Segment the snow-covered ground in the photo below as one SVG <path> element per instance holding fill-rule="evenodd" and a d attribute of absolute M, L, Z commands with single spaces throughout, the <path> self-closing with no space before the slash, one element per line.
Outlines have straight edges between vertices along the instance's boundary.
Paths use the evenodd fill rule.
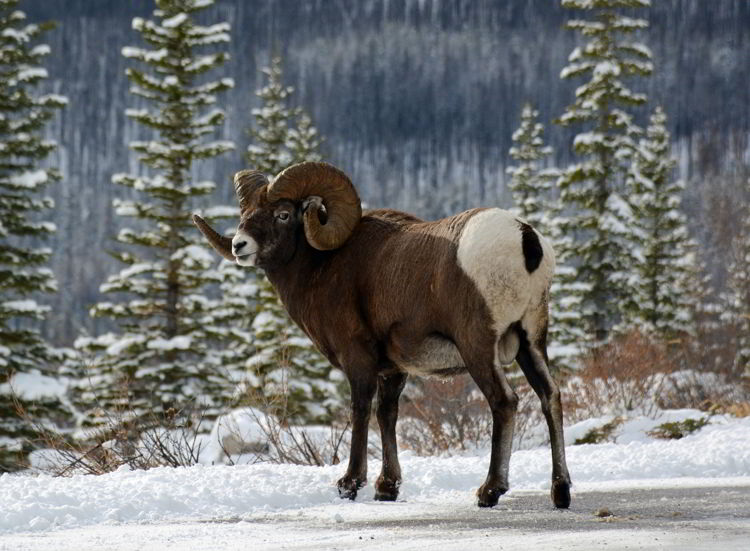
<path fill-rule="evenodd" d="M 375 503 L 372 484 L 379 471 L 379 461 L 370 461 L 370 482 L 355 502 L 343 501 L 336 496 L 335 482 L 346 466 L 309 467 L 266 464 L 153 469 L 148 471 L 120 471 L 105 475 L 56 478 L 45 475 L 3 475 L 0 480 L 0 549 L 158 549 L 260 549 L 284 547 L 331 548 L 352 547 L 360 538 L 390 530 L 402 534 L 403 547 L 416 548 L 438 542 L 472 542 L 420 526 L 409 528 L 408 519 L 420 516 L 435 519 L 436 526 L 453 515 L 488 515 L 474 506 L 474 492 L 486 475 L 489 458 L 487 452 L 451 457 L 418 457 L 407 451 L 400 454 L 404 481 L 398 503 Z M 574 483 L 573 501 L 579 493 L 615 489 L 750 486 L 750 418 L 713 416 L 709 425 L 680 440 L 655 440 L 644 433 L 662 422 L 704 416 L 694 409 L 665 412 L 659 419 L 635 418 L 620 426 L 616 442 L 567 447 L 568 462 Z M 501 508 L 517 495 L 548 493 L 551 464 L 548 447 L 516 451 L 511 460 L 511 490 L 497 507 Z M 576 424 L 565 431 L 568 443 L 608 418 Z M 367 531 L 366 527 L 375 521 L 382 527 Z M 514 541 L 504 534 L 506 548 Z M 564 547 L 565 533 L 556 542 Z"/>

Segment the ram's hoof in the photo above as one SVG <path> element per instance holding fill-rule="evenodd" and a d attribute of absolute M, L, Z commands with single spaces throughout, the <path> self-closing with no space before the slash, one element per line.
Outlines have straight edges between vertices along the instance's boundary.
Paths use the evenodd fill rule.
<path fill-rule="evenodd" d="M 375 494 L 374 499 L 378 501 L 395 501 L 398 497 L 401 480 L 399 479 L 394 480 L 385 478 L 381 475 L 378 479 L 375 485 Z"/>
<path fill-rule="evenodd" d="M 359 489 L 366 484 L 366 480 L 353 479 L 345 476 L 338 481 L 337 484 L 339 495 L 342 499 L 346 499 L 355 500 Z"/>
<path fill-rule="evenodd" d="M 499 497 L 507 492 L 508 488 L 502 487 L 489 487 L 486 483 L 481 486 L 477 492 L 478 502 L 478 507 L 493 507 L 498 503 Z"/>
<path fill-rule="evenodd" d="M 568 480 L 553 480 L 551 488 L 551 497 L 555 507 L 565 509 L 569 508 L 571 502 L 570 487 L 570 483 Z"/>

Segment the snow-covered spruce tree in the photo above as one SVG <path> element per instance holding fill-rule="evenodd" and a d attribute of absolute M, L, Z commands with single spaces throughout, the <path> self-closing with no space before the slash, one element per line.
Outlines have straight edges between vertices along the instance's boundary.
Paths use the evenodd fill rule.
<path fill-rule="evenodd" d="M 666 114 L 658 106 L 651 117 L 645 135 L 641 140 L 632 161 L 628 178 L 629 201 L 642 236 L 642 262 L 637 265 L 637 300 L 632 303 L 632 310 L 628 312 L 627 323 L 668 342 L 694 332 L 693 317 L 696 307 L 699 278 L 695 256 L 696 244 L 689 238 L 686 219 L 680 207 L 685 184 L 672 176 L 676 162 L 670 155 L 670 138 L 666 126 Z"/>
<path fill-rule="evenodd" d="M 119 332 L 77 340 L 81 350 L 93 353 L 91 406 L 98 406 L 90 415 L 96 424 L 123 412 L 141 419 L 173 410 L 200 407 L 207 422 L 214 418 L 233 389 L 232 375 L 217 367 L 212 351 L 232 349 L 232 339 L 243 343 L 242 335 L 221 326 L 227 315 L 225 304 L 207 294 L 211 286 L 221 283 L 222 275 L 191 222 L 191 200 L 212 193 L 216 184 L 192 179 L 193 163 L 217 156 L 235 148 L 232 142 L 214 140 L 209 137 L 224 120 L 223 110 L 214 107 L 218 94 L 234 86 L 231 79 L 208 80 L 206 73 L 222 65 L 229 57 L 221 47 L 230 40 L 228 23 L 196 25 L 194 14 L 212 4 L 213 0 L 157 0 L 153 21 L 135 17 L 132 24 L 148 47 L 124 47 L 121 53 L 140 67 L 127 69 L 132 94 L 144 99 L 149 108 L 127 109 L 126 115 L 154 132 L 151 140 L 134 142 L 129 146 L 137 152 L 149 175 L 115 174 L 112 181 L 136 192 L 136 200 L 114 200 L 117 215 L 137 219 L 138 229 L 122 229 L 116 238 L 124 247 L 113 255 L 127 266 L 100 287 L 103 293 L 115 293 L 116 301 L 99 303 L 92 308 L 92 315 L 108 317 L 119 322 Z M 236 216 L 236 207 L 223 207 L 203 213 L 210 217 Z"/>
<path fill-rule="evenodd" d="M 734 369 L 736 373 L 750 378 L 750 200 L 750 178 L 746 183 L 745 201 L 742 216 L 741 227 L 733 243 L 732 260 L 729 267 L 729 288 L 727 310 L 733 324 L 736 328 L 737 337 Z"/>
<path fill-rule="evenodd" d="M 510 156 L 517 164 L 508 168 L 507 172 L 511 178 L 508 186 L 513 196 L 515 206 L 512 210 L 519 216 L 527 220 L 553 242 L 557 255 L 557 271 L 551 291 L 549 339 L 549 353 L 553 370 L 563 369 L 570 370 L 575 366 L 574 359 L 577 354 L 577 345 L 583 337 L 580 320 L 580 311 L 573 302 L 578 297 L 572 289 L 574 271 L 564 263 L 565 257 L 559 254 L 567 249 L 563 244 L 564 237 L 559 224 L 559 205 L 553 194 L 553 186 L 559 175 L 559 169 L 544 166 L 544 160 L 552 154 L 552 148 L 544 145 L 544 127 L 538 120 L 538 113 L 528 102 L 522 108 L 520 125 L 512 137 L 514 143 L 509 152 Z M 513 373 L 520 374 L 515 368 Z"/>
<path fill-rule="evenodd" d="M 46 265 L 52 250 L 39 244 L 55 229 L 53 224 L 40 218 L 39 213 L 53 207 L 52 199 L 43 195 L 45 186 L 61 178 L 58 171 L 41 164 L 56 147 L 56 142 L 42 138 L 44 126 L 67 101 L 63 96 L 36 93 L 39 83 L 47 77 L 47 71 L 41 66 L 42 60 L 51 50 L 47 45 L 38 43 L 39 36 L 52 27 L 52 23 L 26 24 L 24 12 L 17 10 L 18 0 L 0 0 L 0 472 L 19 467 L 37 434 L 27 419 L 21 417 L 17 406 L 39 425 L 53 426 L 65 417 L 59 401 L 55 397 L 29 394 L 24 389 L 39 385 L 48 377 L 54 377 L 63 358 L 61 353 L 43 339 L 36 328 L 37 320 L 43 320 L 49 308 L 38 303 L 36 298 L 39 294 L 57 291 L 57 285 L 51 270 Z"/>
<path fill-rule="evenodd" d="M 544 145 L 544 126 L 538 122 L 538 111 L 527 103 L 522 107 L 520 126 L 513 134 L 512 139 L 514 144 L 509 151 L 509 155 L 518 164 L 507 168 L 506 172 L 510 177 L 509 187 L 516 205 L 511 210 L 517 215 L 525 219 L 533 226 L 542 230 L 547 227 L 551 213 L 552 199 L 551 195 L 553 185 L 559 175 L 558 170 L 544 168 L 544 160 L 552 154 L 552 148 Z"/>
<path fill-rule="evenodd" d="M 305 114 L 301 108 L 293 108 L 288 105 L 290 96 L 294 93 L 294 88 L 283 84 L 282 59 L 275 55 L 271 60 L 271 66 L 262 70 L 268 80 L 267 84 L 255 92 L 262 102 L 262 107 L 251 109 L 255 124 L 250 131 L 251 143 L 247 149 L 246 159 L 250 167 L 273 177 L 280 171 L 292 164 L 303 161 L 316 161 L 321 159 L 318 149 L 322 141 L 309 116 Z"/>
<path fill-rule="evenodd" d="M 258 405 L 265 405 L 298 422 L 319 422 L 328 420 L 332 412 L 340 407 L 335 386 L 341 384 L 341 378 L 298 327 L 291 321 L 267 278 L 262 276 L 257 279 L 256 316 L 253 322 L 254 342 L 256 353 L 247 363 L 253 375 L 248 380 L 248 395 Z M 288 103 L 294 87 L 284 86 L 281 59 L 274 56 L 270 67 L 263 70 L 268 79 L 267 84 L 256 92 L 262 103 L 261 107 L 251 110 L 256 123 L 250 133 L 252 142 L 247 151 L 247 161 L 249 166 L 271 177 L 295 162 L 321 160 L 317 150 L 321 141 L 309 117 L 298 108 L 290 108 Z"/>
<path fill-rule="evenodd" d="M 313 125 L 309 116 L 300 110 L 296 127 L 289 128 L 289 132 L 287 142 L 287 146 L 295 162 L 304 160 L 307 161 L 318 161 L 322 159 L 319 150 L 323 140 L 320 138 L 317 130 Z"/>
<path fill-rule="evenodd" d="M 647 21 L 618 14 L 620 8 L 642 8 L 650 5 L 649 0 L 561 0 L 565 8 L 585 11 L 593 16 L 591 20 L 575 19 L 568 22 L 567 27 L 579 32 L 588 41 L 582 46 L 576 47 L 569 57 L 569 64 L 560 72 L 563 79 L 588 77 L 588 81 L 577 88 L 575 100 L 557 121 L 564 126 L 583 125 L 585 129 L 574 138 L 574 152 L 582 158 L 580 162 L 567 168 L 558 180 L 564 214 L 562 231 L 573 238 L 569 252 L 572 264 L 576 270 L 575 280 L 580 286 L 581 316 L 587 333 L 595 344 L 605 341 L 613 327 L 624 319 L 626 304 L 635 297 L 633 268 L 640 260 L 633 231 L 632 212 L 622 194 L 629 160 L 635 147 L 633 136 L 640 133 L 625 108 L 644 104 L 646 95 L 631 91 L 624 82 L 625 78 L 650 75 L 652 68 L 649 48 L 630 39 L 629 35 L 647 26 Z"/>

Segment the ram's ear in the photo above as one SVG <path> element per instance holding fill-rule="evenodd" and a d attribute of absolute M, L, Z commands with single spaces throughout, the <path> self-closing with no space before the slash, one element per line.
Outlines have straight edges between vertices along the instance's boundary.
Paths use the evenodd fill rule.
<path fill-rule="evenodd" d="M 302 206 L 302 210 L 306 220 L 308 216 L 317 216 L 318 220 L 321 225 L 326 225 L 328 218 L 328 213 L 321 196 L 310 196 L 304 200 Z"/>
<path fill-rule="evenodd" d="M 232 239 L 228 237 L 221 235 L 208 225 L 208 223 L 195 213 L 192 217 L 193 221 L 212 247 L 223 257 L 226 259 L 234 262 L 236 260 L 232 252 Z"/>

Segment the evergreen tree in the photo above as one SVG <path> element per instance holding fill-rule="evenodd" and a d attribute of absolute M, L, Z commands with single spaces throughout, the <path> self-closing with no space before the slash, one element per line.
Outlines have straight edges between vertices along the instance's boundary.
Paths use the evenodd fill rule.
<path fill-rule="evenodd" d="M 35 326 L 36 320 L 43 320 L 49 308 L 36 302 L 37 294 L 57 291 L 57 285 L 52 271 L 46 266 L 51 253 L 50 248 L 38 246 L 55 228 L 53 224 L 40 218 L 37 214 L 53 206 L 52 199 L 43 195 L 45 186 L 60 179 L 58 170 L 41 166 L 42 162 L 56 147 L 56 142 L 42 138 L 44 126 L 67 101 L 63 96 L 37 93 L 37 86 L 48 76 L 41 64 L 43 57 L 50 53 L 48 45 L 36 43 L 41 34 L 53 27 L 52 23 L 26 24 L 24 12 L 17 10 L 18 0 L 0 0 L 0 472 L 17 467 L 30 449 L 36 432 L 29 422 L 18 416 L 17 405 L 41 425 L 52 425 L 63 416 L 59 401 L 53 397 L 38 397 L 23 391 L 26 384 L 36 379 L 37 387 L 48 377 L 53 377 L 63 356 L 42 338 Z"/>
<path fill-rule="evenodd" d="M 750 178 L 746 183 L 745 199 L 740 229 L 733 243 L 733 258 L 729 268 L 729 289 L 727 309 L 736 331 L 737 337 L 734 369 L 738 373 L 750 378 L 750 199 Z"/>
<path fill-rule="evenodd" d="M 218 368 L 214 351 L 231 349 L 233 340 L 245 341 L 222 325 L 227 315 L 225 304 L 205 293 L 224 278 L 191 222 L 191 200 L 212 193 L 216 184 L 192 179 L 193 163 L 233 150 L 232 142 L 205 139 L 225 120 L 223 110 L 214 107 L 216 95 L 234 86 L 231 79 L 209 80 L 205 74 L 223 64 L 229 56 L 221 47 L 229 41 L 229 26 L 226 22 L 205 26 L 195 23 L 196 13 L 214 3 L 210 0 L 157 0 L 153 20 L 133 19 L 133 27 L 149 47 L 125 47 L 121 53 L 144 68 L 127 68 L 132 93 L 144 99 L 151 108 L 127 109 L 126 115 L 153 131 L 152 139 L 130 143 L 149 175 L 115 174 L 112 181 L 136 192 L 139 200 L 114 200 L 117 215 L 136 218 L 140 229 L 122 229 L 116 239 L 125 246 L 113 255 L 127 266 L 100 287 L 103 293 L 116 293 L 117 302 L 99 302 L 92 310 L 92 315 L 110 317 L 119 323 L 120 331 L 77 341 L 81 350 L 94 354 L 91 380 L 98 407 L 92 414 L 94 422 L 102 422 L 105 416 L 124 410 L 139 418 L 192 406 L 202 408 L 207 422 L 218 414 L 223 401 L 231 394 L 233 377 Z M 236 216 L 236 207 L 219 207 L 202 213 L 210 218 Z M 94 396 L 84 396 L 92 405 Z"/>
<path fill-rule="evenodd" d="M 514 144 L 508 153 L 518 164 L 506 169 L 511 178 L 509 185 L 515 204 L 514 213 L 528 221 L 552 242 L 556 253 L 557 269 L 550 292 L 549 354 L 553 371 L 574 369 L 575 358 L 580 352 L 580 344 L 585 337 L 581 328 L 580 311 L 575 301 L 580 302 L 573 279 L 575 272 L 566 263 L 565 251 L 570 248 L 565 246 L 565 236 L 560 228 L 559 203 L 553 196 L 553 185 L 561 173 L 555 168 L 543 168 L 543 161 L 552 154 L 552 148 L 544 145 L 543 137 L 544 127 L 538 121 L 538 112 L 528 103 L 522 108 L 520 125 L 512 137 Z"/>
<path fill-rule="evenodd" d="M 643 238 L 642 262 L 637 265 L 637 299 L 628 315 L 628 323 L 668 341 L 694 331 L 693 316 L 696 306 L 699 281 L 695 255 L 696 245 L 689 239 L 686 218 L 680 208 L 684 182 L 671 178 L 676 162 L 670 156 L 670 143 L 664 111 L 658 106 L 651 117 L 645 135 L 640 141 L 632 162 L 628 179 L 629 199 Z"/>
<path fill-rule="evenodd" d="M 575 279 L 580 285 L 581 314 L 588 334 L 597 342 L 605 341 L 611 330 L 622 318 L 627 302 L 635 297 L 632 267 L 638 263 L 634 243 L 639 237 L 633 234 L 632 212 L 622 195 L 627 167 L 635 146 L 633 137 L 641 132 L 623 108 L 644 104 L 646 95 L 631 91 L 624 83 L 624 78 L 650 75 L 652 68 L 649 49 L 629 39 L 628 35 L 647 26 L 646 20 L 622 16 L 617 9 L 648 7 L 650 0 L 562 0 L 562 5 L 568 9 L 583 10 L 594 15 L 592 20 L 575 19 L 567 22 L 567 28 L 578 31 L 588 40 L 584 46 L 575 48 L 569 57 L 569 64 L 561 72 L 562 79 L 588 77 L 588 81 L 577 88 L 575 100 L 557 122 L 563 125 L 584 125 L 586 129 L 574 138 L 574 151 L 584 159 L 566 170 L 558 182 L 563 206 L 567 213 L 562 230 L 573 239 L 568 252 L 576 272 Z"/>
<path fill-rule="evenodd" d="M 248 393 L 262 403 L 300 422 L 324 422 L 339 405 L 333 398 L 339 395 L 332 386 L 341 383 L 342 379 L 304 334 L 289 318 L 267 278 L 263 276 L 257 279 L 256 315 L 252 325 L 256 351 L 247 364 L 253 374 L 249 379 Z M 250 134 L 254 142 L 248 147 L 247 160 L 249 166 L 272 177 L 289 165 L 307 160 L 321 160 L 317 149 L 321 142 L 311 120 L 301 109 L 289 107 L 288 103 L 294 87 L 284 86 L 281 58 L 274 57 L 269 68 L 262 70 L 268 79 L 267 84 L 256 92 L 262 103 L 262 107 L 251 110 L 256 124 Z"/>
<path fill-rule="evenodd" d="M 322 142 L 309 116 L 300 107 L 294 108 L 288 105 L 291 96 L 294 92 L 294 88 L 283 84 L 282 59 L 275 55 L 271 61 L 271 66 L 262 70 L 268 80 L 267 84 L 255 92 L 262 102 L 261 108 L 254 108 L 251 112 L 255 121 L 254 128 L 250 131 L 251 143 L 247 149 L 246 159 L 249 166 L 272 177 L 285 168 L 293 164 L 304 161 L 317 161 L 321 159 L 319 148 Z"/>
<path fill-rule="evenodd" d="M 544 126 L 537 121 L 538 113 L 528 102 L 522 107 L 520 127 L 513 133 L 512 139 L 514 143 L 509 152 L 511 158 L 518 163 L 510 167 L 505 171 L 512 177 L 508 186 L 513 196 L 515 206 L 512 211 L 542 232 L 549 224 L 549 217 L 552 213 L 551 189 L 559 174 L 556 169 L 543 169 L 543 160 L 552 154 L 552 148 L 543 144 Z"/>
<path fill-rule="evenodd" d="M 322 158 L 318 150 L 322 144 L 322 140 L 319 136 L 317 130 L 313 125 L 309 116 L 300 110 L 296 128 L 289 128 L 289 132 L 287 142 L 287 146 L 295 162 L 302 161 L 320 161 Z"/>

